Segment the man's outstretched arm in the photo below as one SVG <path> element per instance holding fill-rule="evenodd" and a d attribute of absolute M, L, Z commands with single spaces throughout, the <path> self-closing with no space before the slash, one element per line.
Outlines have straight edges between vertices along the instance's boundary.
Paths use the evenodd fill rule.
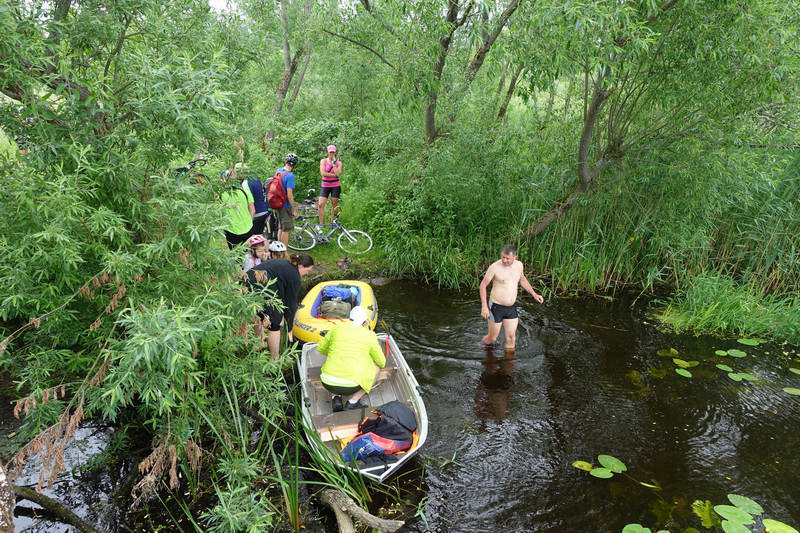
<path fill-rule="evenodd" d="M 535 291 L 527 279 L 523 272 L 520 278 L 520 284 L 523 288 L 525 290 L 534 298 L 534 300 L 541 304 L 544 300 L 543 296 Z"/>

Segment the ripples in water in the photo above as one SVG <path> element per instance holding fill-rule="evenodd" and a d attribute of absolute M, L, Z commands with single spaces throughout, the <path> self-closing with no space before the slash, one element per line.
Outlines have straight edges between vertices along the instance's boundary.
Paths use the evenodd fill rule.
<path fill-rule="evenodd" d="M 783 394 L 781 388 L 796 383 L 786 369 L 788 358 L 760 354 L 768 349 L 749 348 L 747 359 L 716 360 L 714 349 L 735 347 L 735 343 L 710 338 L 667 335 L 646 322 L 646 310 L 623 301 L 587 300 L 550 301 L 543 307 L 521 295 L 521 323 L 517 333 L 517 350 L 514 359 L 506 358 L 501 347 L 487 352 L 479 343 L 486 331 L 477 294 L 433 290 L 413 283 L 397 282 L 376 289 L 383 317 L 421 383 L 432 430 L 426 447 L 427 523 L 433 531 L 620 531 L 624 523 L 637 522 L 653 527 L 670 526 L 675 530 L 697 525 L 689 507 L 695 498 L 726 504 L 726 494 L 735 492 L 758 500 L 771 516 L 796 525 L 800 524 L 800 496 L 794 473 L 800 470 L 800 399 Z M 570 465 L 577 459 L 593 461 L 599 453 L 609 453 L 625 461 L 633 478 L 596 479 Z M 691 380 L 676 375 L 670 358 L 658 357 L 655 351 L 672 345 L 685 359 L 702 361 Z M 713 365 L 719 361 L 760 378 L 760 383 L 735 383 Z M 636 483 L 654 481 L 664 489 L 660 493 Z M 412 529 L 425 530 L 424 523 L 411 524 Z"/>

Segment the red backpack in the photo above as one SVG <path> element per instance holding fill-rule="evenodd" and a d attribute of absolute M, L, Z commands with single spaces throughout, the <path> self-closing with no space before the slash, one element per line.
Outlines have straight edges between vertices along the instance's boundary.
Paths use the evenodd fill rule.
<path fill-rule="evenodd" d="M 282 179 L 287 173 L 279 171 L 267 182 L 266 189 L 267 202 L 270 208 L 275 209 L 279 209 L 283 208 L 287 200 L 287 195 Z"/>

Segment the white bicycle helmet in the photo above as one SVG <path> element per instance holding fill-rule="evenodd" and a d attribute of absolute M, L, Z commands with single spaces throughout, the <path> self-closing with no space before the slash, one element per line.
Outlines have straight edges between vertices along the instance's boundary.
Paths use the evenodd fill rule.
<path fill-rule="evenodd" d="M 279 241 L 272 241 L 269 245 L 268 250 L 272 252 L 285 252 L 287 249 L 286 245 L 283 242 Z"/>

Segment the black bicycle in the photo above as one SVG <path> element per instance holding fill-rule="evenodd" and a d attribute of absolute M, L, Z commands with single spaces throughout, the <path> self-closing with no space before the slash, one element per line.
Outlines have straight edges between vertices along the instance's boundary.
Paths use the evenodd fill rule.
<path fill-rule="evenodd" d="M 192 172 L 197 167 L 202 167 L 206 165 L 208 161 L 204 158 L 197 158 L 180 167 L 173 170 L 178 177 L 185 177 L 191 173 L 192 177 L 196 178 L 198 182 L 202 183 L 203 179 L 207 177 L 206 175 L 201 172 Z"/>

